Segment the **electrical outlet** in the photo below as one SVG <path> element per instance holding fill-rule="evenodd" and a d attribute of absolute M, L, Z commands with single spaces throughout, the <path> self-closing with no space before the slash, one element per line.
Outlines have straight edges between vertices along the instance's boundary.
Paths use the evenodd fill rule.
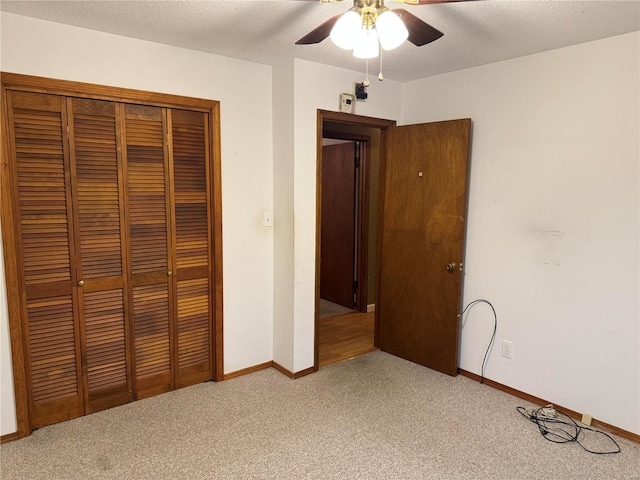
<path fill-rule="evenodd" d="M 503 340 L 502 341 L 502 357 L 509 358 L 507 359 L 512 359 L 513 351 L 513 346 L 511 341 Z"/>
<path fill-rule="evenodd" d="M 587 426 L 590 426 L 592 422 L 592 416 L 586 413 L 583 413 L 581 421 L 581 423 Z"/>

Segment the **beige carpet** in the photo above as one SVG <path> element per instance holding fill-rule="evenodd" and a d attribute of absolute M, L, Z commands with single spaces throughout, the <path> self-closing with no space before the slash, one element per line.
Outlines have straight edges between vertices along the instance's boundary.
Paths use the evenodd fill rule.
<path fill-rule="evenodd" d="M 589 454 L 575 444 L 557 445 L 544 440 L 533 425 L 517 414 L 516 406 L 531 406 L 513 397 L 460 376 L 449 377 L 378 351 L 292 381 L 271 368 L 224 382 L 198 385 L 38 430 L 30 437 L 1 446 L 1 479 L 59 480 L 92 479 L 472 479 L 640 479 L 640 446 L 618 438 L 623 453 L 603 456 Z"/>

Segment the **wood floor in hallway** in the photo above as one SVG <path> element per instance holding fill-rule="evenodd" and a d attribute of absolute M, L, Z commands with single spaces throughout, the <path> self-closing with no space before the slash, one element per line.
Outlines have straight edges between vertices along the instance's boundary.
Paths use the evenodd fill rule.
<path fill-rule="evenodd" d="M 364 313 L 357 312 L 324 318 L 320 319 L 319 346 L 319 368 L 346 360 L 376 350 L 374 346 L 374 312 Z"/>

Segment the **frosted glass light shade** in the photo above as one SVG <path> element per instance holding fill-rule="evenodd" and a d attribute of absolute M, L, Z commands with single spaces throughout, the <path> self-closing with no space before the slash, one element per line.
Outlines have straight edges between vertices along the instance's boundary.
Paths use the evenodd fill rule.
<path fill-rule="evenodd" d="M 361 58 L 365 59 L 378 57 L 379 53 L 379 45 L 378 36 L 375 29 L 361 29 L 358 40 L 353 50 L 353 56 L 357 58 Z"/>
<path fill-rule="evenodd" d="M 349 10 L 338 19 L 330 33 L 330 37 L 334 44 L 343 49 L 349 50 L 353 49 L 359 36 L 359 34 L 362 28 L 362 19 L 359 13 L 353 10 Z"/>
<path fill-rule="evenodd" d="M 408 37 L 408 31 L 405 25 L 397 15 L 391 11 L 387 10 L 378 17 L 376 21 L 376 29 L 380 44 L 384 50 L 391 50 L 401 45 Z"/>

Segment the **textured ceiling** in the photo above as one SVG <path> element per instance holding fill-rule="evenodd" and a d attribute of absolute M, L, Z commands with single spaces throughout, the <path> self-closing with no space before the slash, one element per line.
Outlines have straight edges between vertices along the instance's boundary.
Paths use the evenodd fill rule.
<path fill-rule="evenodd" d="M 1 0 L 0 7 L 3 11 L 135 38 L 269 64 L 280 57 L 294 57 L 364 72 L 364 61 L 353 58 L 350 53 L 334 46 L 329 39 L 315 45 L 293 45 L 297 40 L 334 14 L 346 11 L 352 5 L 349 0 L 336 4 L 302 0 L 114 1 L 19 1 Z M 408 6 L 388 0 L 386 5 L 391 8 L 404 8 L 444 33 L 444 37 L 423 47 L 417 47 L 407 42 L 397 49 L 384 54 L 384 73 L 386 78 L 402 82 L 640 30 L 640 1 L 520 0 L 487 0 L 436 5 Z M 374 60 L 369 70 L 377 75 L 378 61 Z"/>

